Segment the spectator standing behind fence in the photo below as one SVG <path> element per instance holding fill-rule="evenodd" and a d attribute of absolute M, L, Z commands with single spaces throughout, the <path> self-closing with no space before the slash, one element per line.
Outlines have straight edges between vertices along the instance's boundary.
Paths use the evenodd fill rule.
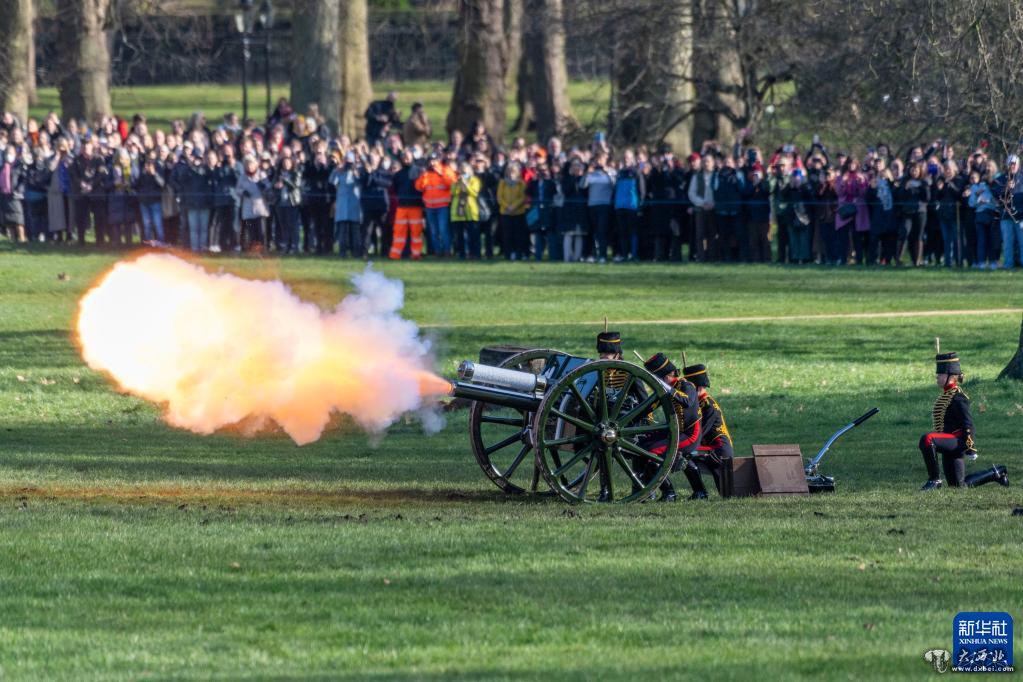
<path fill-rule="evenodd" d="M 449 221 L 451 197 L 451 186 L 455 180 L 455 171 L 446 164 L 438 154 L 434 153 L 429 156 L 427 169 L 419 175 L 415 181 L 415 189 L 421 193 L 422 201 L 425 206 L 425 216 L 428 235 L 428 242 L 432 255 L 449 256 L 451 251 L 451 235 Z"/>
<path fill-rule="evenodd" d="M 958 175 L 958 168 L 954 161 L 948 160 L 943 167 L 943 176 L 936 181 L 936 193 L 938 204 L 938 216 L 944 248 L 944 265 L 949 268 L 959 264 L 961 256 L 960 252 L 959 213 L 960 200 L 963 190 Z"/>
<path fill-rule="evenodd" d="M 528 229 L 525 215 L 527 210 L 528 198 L 526 192 L 526 183 L 523 181 L 521 167 L 518 162 L 509 162 L 505 168 L 504 177 L 498 182 L 497 199 L 500 215 L 501 245 L 503 256 L 510 261 L 528 258 Z"/>
<path fill-rule="evenodd" d="M 26 167 L 27 174 L 26 179 L 25 197 L 26 228 L 29 240 L 35 242 L 44 241 L 49 238 L 49 230 L 47 213 L 48 209 L 48 192 L 51 179 L 51 172 L 49 168 L 51 162 L 52 152 L 46 145 L 40 145 L 33 153 L 29 152 Z M 40 133 L 40 140 L 48 139 L 45 133 Z"/>
<path fill-rule="evenodd" d="M 103 191 L 103 185 L 106 174 L 106 168 L 103 160 L 95 155 L 95 146 L 90 140 L 82 144 L 80 153 L 75 159 L 71 175 L 72 181 L 73 213 L 75 220 L 79 247 L 86 244 L 86 234 L 91 224 L 95 226 L 95 238 L 97 246 L 106 240 L 105 222 L 106 200 Z"/>
<path fill-rule="evenodd" d="M 263 249 L 264 231 L 264 222 L 270 214 L 264 194 L 269 188 L 269 183 L 262 171 L 258 160 L 253 156 L 246 156 L 244 162 L 244 172 L 238 179 L 236 191 L 240 204 L 240 210 L 242 225 L 243 246 L 257 251 Z"/>
<path fill-rule="evenodd" d="M 210 223 L 210 251 L 216 253 L 223 249 L 238 250 L 239 244 L 238 236 L 235 230 L 235 216 L 237 209 L 235 190 L 237 183 L 237 175 L 231 154 L 225 151 L 231 147 L 224 145 L 225 152 L 223 160 L 213 148 L 207 152 L 207 163 L 210 175 L 210 190 L 212 194 L 212 203 Z"/>
<path fill-rule="evenodd" d="M 1002 215 L 1000 223 L 1003 251 L 1003 268 L 1010 269 L 1017 265 L 1023 266 L 1023 172 L 1020 167 L 1020 161 L 1018 155 L 1010 155 L 1007 159 L 1005 172 L 998 176 L 993 187 L 993 193 L 1002 206 Z"/>
<path fill-rule="evenodd" d="M 904 224 L 902 231 L 903 236 L 897 256 L 898 261 L 902 261 L 902 253 L 905 246 L 909 247 L 910 261 L 913 266 L 923 265 L 923 249 L 926 233 L 927 213 L 931 188 L 929 181 L 925 176 L 924 164 L 918 161 L 909 164 L 905 177 L 900 185 L 899 204 L 901 211 L 901 219 Z"/>
<path fill-rule="evenodd" d="M 6 231 L 12 241 L 26 242 L 27 238 L 25 229 L 24 204 L 26 177 L 25 168 L 20 160 L 15 146 L 11 145 L 6 148 L 0 172 L 0 218 Z"/>
<path fill-rule="evenodd" d="M 188 229 L 188 244 L 191 251 L 198 252 L 206 250 L 208 243 L 208 231 L 211 203 L 210 199 L 208 170 L 204 163 L 202 152 L 193 146 L 184 161 L 175 168 L 173 179 L 179 199 L 184 210 Z"/>
<path fill-rule="evenodd" d="M 870 244 L 868 256 L 868 264 L 893 265 L 895 259 L 898 233 L 895 225 L 893 179 L 891 172 L 886 166 L 886 158 L 880 157 L 875 160 L 865 196 L 870 210 Z"/>
<path fill-rule="evenodd" d="M 389 254 L 390 259 L 402 259 L 407 244 L 410 251 L 410 257 L 414 260 L 421 259 L 423 251 L 423 203 L 419 192 L 416 188 L 416 181 L 422 169 L 414 163 L 414 158 L 410 149 L 404 149 L 401 158 L 401 168 L 395 173 L 393 186 L 396 196 L 397 206 L 394 219 L 393 238 Z"/>
<path fill-rule="evenodd" d="M 333 236 L 333 217 L 329 211 L 334 188 L 329 181 L 332 170 L 327 154 L 326 145 L 322 144 L 314 152 L 311 159 L 307 161 L 302 176 L 304 201 L 307 207 L 310 224 L 307 229 L 311 230 L 311 238 L 307 240 L 311 249 L 320 255 L 332 252 Z"/>
<path fill-rule="evenodd" d="M 836 181 L 836 191 L 838 198 L 838 208 L 836 214 L 836 230 L 847 230 L 856 253 L 856 262 L 863 265 L 869 245 L 870 226 L 869 215 L 865 201 L 866 183 L 860 174 L 858 162 L 853 156 L 845 160 L 840 177 Z"/>
<path fill-rule="evenodd" d="M 541 159 L 537 163 L 534 174 L 527 184 L 527 197 L 530 207 L 527 213 L 527 223 L 531 248 L 533 256 L 536 261 L 542 260 L 553 231 L 554 205 L 557 188 L 551 174 L 551 170 L 546 160 Z M 555 259 L 555 251 L 560 252 L 560 245 L 556 250 L 551 242 L 551 259 Z"/>
<path fill-rule="evenodd" d="M 639 229 L 642 198 L 646 196 L 646 179 L 636 161 L 635 153 L 630 148 L 623 153 L 622 164 L 615 179 L 613 204 L 615 212 L 618 242 L 616 250 L 615 262 L 620 262 L 624 260 L 635 261 L 639 259 Z"/>
<path fill-rule="evenodd" d="M 292 156 L 282 156 L 275 171 L 273 183 L 274 210 L 278 227 L 276 249 L 282 254 L 297 254 L 301 249 L 300 224 L 300 207 L 302 202 L 301 189 L 301 175 Z"/>
<path fill-rule="evenodd" d="M 996 243 L 995 232 L 998 228 L 997 224 L 999 209 L 990 185 L 983 179 L 980 172 L 974 171 L 970 174 L 969 205 L 975 212 L 975 223 L 977 242 L 977 260 L 973 267 L 980 269 L 986 269 L 990 266 L 997 267 L 997 255 L 991 259 L 994 244 Z M 992 161 L 987 167 L 987 177 L 994 178 L 997 174 L 997 165 Z"/>
<path fill-rule="evenodd" d="M 713 221 L 715 208 L 713 185 L 715 166 L 714 156 L 710 154 L 704 154 L 698 161 L 694 161 L 693 175 L 689 182 L 688 197 L 692 206 L 693 234 L 696 250 L 695 260 L 699 262 L 706 262 L 714 235 Z"/>
<path fill-rule="evenodd" d="M 771 261 L 770 227 L 771 199 L 770 184 L 764 176 L 762 164 L 756 163 L 747 171 L 747 179 L 742 188 L 742 198 L 744 210 L 744 219 L 749 244 L 747 250 L 749 261 L 756 263 L 766 263 Z"/>
<path fill-rule="evenodd" d="M 481 256 L 479 198 L 483 183 L 474 173 L 471 164 L 463 161 L 460 165 L 457 179 L 451 186 L 450 220 L 455 236 L 462 235 L 455 241 L 462 246 L 457 252 L 460 259 L 478 260 Z"/>
<path fill-rule="evenodd" d="M 609 157 L 602 147 L 598 147 L 582 181 L 582 187 L 586 192 L 588 217 L 594 245 L 594 259 L 602 264 L 607 262 L 608 243 L 615 178 L 615 171 L 608 166 Z"/>
<path fill-rule="evenodd" d="M 338 255 L 343 258 L 350 256 L 357 258 L 362 258 L 365 240 L 362 230 L 362 216 L 361 199 L 364 181 L 363 172 L 357 161 L 356 151 L 350 150 L 345 153 L 342 163 L 331 173 L 330 182 L 335 188 L 335 236 L 338 246 Z"/>
<path fill-rule="evenodd" d="M 162 210 L 162 196 L 164 187 L 166 182 L 155 152 L 145 158 L 141 168 L 135 180 L 134 189 L 138 202 L 142 222 L 144 243 L 154 246 L 162 245 L 165 240 Z"/>
<path fill-rule="evenodd" d="M 387 218 L 390 210 L 388 190 L 394 180 L 391 171 L 392 161 L 390 157 L 382 157 L 376 152 L 370 152 L 366 162 L 364 187 L 361 199 L 363 233 L 364 237 L 364 252 L 367 256 L 371 253 L 380 256 L 390 247 L 392 237 L 391 225 Z"/>
<path fill-rule="evenodd" d="M 560 219 L 563 242 L 564 258 L 566 262 L 580 262 L 583 257 L 587 232 L 587 218 L 586 191 L 583 186 L 585 168 L 580 158 L 573 158 L 566 166 L 561 179 L 561 190 L 564 197 Z"/>
<path fill-rule="evenodd" d="M 138 170 L 126 148 L 120 146 L 115 153 L 106 182 L 107 202 L 106 219 L 111 243 L 115 245 L 130 244 L 132 240 L 132 230 L 136 213 L 135 199 L 132 195 L 132 187 L 138 175 Z"/>
<path fill-rule="evenodd" d="M 745 260 L 745 248 L 740 248 L 745 231 L 741 224 L 741 198 L 743 178 L 736 170 L 734 159 L 730 156 L 725 158 L 721 168 L 714 173 L 713 180 L 714 214 L 714 247 L 708 257 L 710 261 L 722 260 L 731 262 L 740 259 Z"/>
<path fill-rule="evenodd" d="M 48 225 L 50 236 L 54 241 L 70 241 L 72 227 L 75 223 L 73 214 L 74 158 L 70 153 L 71 145 L 67 138 L 62 137 L 57 140 L 55 147 L 56 153 L 49 163 L 48 168 L 51 174 L 47 193 Z"/>

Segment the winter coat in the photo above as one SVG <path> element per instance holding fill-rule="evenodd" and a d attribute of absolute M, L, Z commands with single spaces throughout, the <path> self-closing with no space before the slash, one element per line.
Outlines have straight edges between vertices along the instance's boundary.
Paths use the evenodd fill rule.
<path fill-rule="evenodd" d="M 475 222 L 479 220 L 479 211 L 478 198 L 483 186 L 482 180 L 474 175 L 467 179 L 460 177 L 451 187 L 450 221 L 455 222 L 464 222 L 468 221 Z"/>
<path fill-rule="evenodd" d="M 337 168 L 330 174 L 330 184 L 335 187 L 335 201 L 334 222 L 356 222 L 361 223 L 362 219 L 361 197 L 364 183 L 362 172 L 352 167 L 347 168 Z"/>
<path fill-rule="evenodd" d="M 243 173 L 238 178 L 235 191 L 240 203 L 242 221 L 268 217 L 270 213 L 264 193 L 268 191 L 270 183 L 256 171 L 257 175 L 253 178 Z"/>

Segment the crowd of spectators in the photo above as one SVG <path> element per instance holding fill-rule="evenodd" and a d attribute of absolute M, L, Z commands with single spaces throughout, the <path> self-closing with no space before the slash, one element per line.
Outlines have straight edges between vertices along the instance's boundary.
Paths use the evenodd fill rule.
<path fill-rule="evenodd" d="M 403 122 L 392 93 L 368 107 L 364 137 L 354 140 L 330 130 L 314 104 L 300 114 L 283 98 L 265 123 L 242 122 L 232 113 L 211 124 L 200 112 L 163 130 L 151 130 L 141 113 L 130 121 L 110 116 L 88 124 L 54 114 L 21 122 L 7 112 L 0 119 L 0 217 L 9 239 L 121 246 L 139 242 L 205 251 L 275 251 L 281 254 L 336 254 L 342 257 L 439 258 L 623 262 L 642 260 L 898 265 L 969 265 L 980 268 L 1023 266 L 1023 174 L 1018 156 L 992 159 L 983 144 L 960 158 L 946 139 L 913 148 L 899 158 L 883 143 L 860 156 L 830 151 L 816 138 L 806 151 L 787 145 L 771 152 L 743 145 L 744 130 L 733 143 L 706 142 L 699 152 L 679 159 L 666 147 L 613 150 L 601 133 L 586 145 L 566 148 L 558 138 L 530 144 L 520 137 L 499 147 L 481 123 L 434 142 L 431 122 L 418 102 Z"/>

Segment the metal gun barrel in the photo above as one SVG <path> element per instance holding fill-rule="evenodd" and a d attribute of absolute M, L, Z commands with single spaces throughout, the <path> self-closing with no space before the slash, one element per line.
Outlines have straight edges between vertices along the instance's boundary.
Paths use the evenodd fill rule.
<path fill-rule="evenodd" d="M 452 383 L 450 394 L 455 397 L 471 400 L 477 400 L 501 406 L 533 412 L 537 410 L 542 400 L 531 393 L 523 393 L 508 389 L 478 385 L 473 383 L 459 381 Z"/>
<path fill-rule="evenodd" d="M 547 384 L 546 378 L 540 375 L 466 361 L 462 361 L 458 369 L 458 376 L 461 381 L 476 384 L 483 384 L 512 390 L 523 393 L 532 393 L 546 390 Z"/>

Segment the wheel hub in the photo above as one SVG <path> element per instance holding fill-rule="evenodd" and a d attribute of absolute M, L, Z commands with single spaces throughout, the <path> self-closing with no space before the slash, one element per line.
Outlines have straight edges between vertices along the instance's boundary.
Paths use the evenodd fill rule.
<path fill-rule="evenodd" d="M 610 445 L 618 441 L 619 435 L 618 429 L 616 424 L 608 424 L 602 423 L 599 427 L 598 431 L 600 439 L 605 445 Z"/>

